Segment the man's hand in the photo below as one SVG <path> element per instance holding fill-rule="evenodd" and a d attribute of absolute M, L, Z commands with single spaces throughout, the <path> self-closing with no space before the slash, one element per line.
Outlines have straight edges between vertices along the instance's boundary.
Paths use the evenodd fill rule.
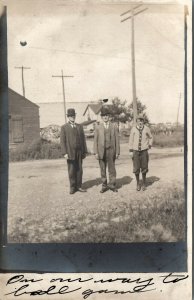
<path fill-rule="evenodd" d="M 66 159 L 68 159 L 68 154 L 65 154 L 64 157 Z"/>
<path fill-rule="evenodd" d="M 130 158 L 133 158 L 133 151 L 129 150 L 129 154 Z"/>
<path fill-rule="evenodd" d="M 99 159 L 99 158 L 98 154 L 95 154 L 95 157 L 98 161 Z"/>
<path fill-rule="evenodd" d="M 119 156 L 121 155 L 117 154 L 116 157 L 116 159 L 119 159 Z"/>

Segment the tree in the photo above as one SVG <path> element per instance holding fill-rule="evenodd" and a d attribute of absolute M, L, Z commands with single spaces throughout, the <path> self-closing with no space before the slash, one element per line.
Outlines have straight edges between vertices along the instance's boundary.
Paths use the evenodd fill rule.
<path fill-rule="evenodd" d="M 150 122 L 148 117 L 145 111 L 147 109 L 146 105 L 144 105 L 141 101 L 137 99 L 137 112 L 138 114 L 142 113 L 144 116 L 146 124 L 147 123 L 149 123 Z M 132 121 L 133 117 L 133 103 L 132 101 L 128 107 L 128 111 L 130 115 L 130 118 Z"/>
<path fill-rule="evenodd" d="M 129 120 L 129 114 L 127 110 L 126 101 L 122 101 L 117 97 L 116 97 L 111 100 L 112 102 L 112 104 L 110 106 L 110 112 L 113 122 L 120 122 L 124 123 Z"/>
<path fill-rule="evenodd" d="M 133 102 L 129 103 L 131 104 L 127 106 L 127 102 L 126 100 L 124 101 L 121 100 L 117 97 L 116 97 L 111 100 L 112 101 L 112 105 L 110 105 L 110 112 L 113 122 L 118 122 L 126 123 L 128 120 L 129 122 L 133 120 Z M 145 105 L 141 103 L 141 101 L 137 99 L 137 110 L 138 114 L 143 113 L 146 122 L 149 123 L 149 119 L 145 111 L 146 110 L 146 106 Z"/>

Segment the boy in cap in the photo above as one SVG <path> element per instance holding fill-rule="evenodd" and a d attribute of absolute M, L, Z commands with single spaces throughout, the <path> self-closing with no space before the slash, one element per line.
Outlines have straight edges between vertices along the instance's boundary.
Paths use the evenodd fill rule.
<path fill-rule="evenodd" d="M 74 194 L 76 191 L 85 192 L 87 191 L 82 188 L 82 176 L 83 172 L 82 165 L 82 160 L 86 157 L 87 151 L 86 142 L 84 133 L 83 128 L 80 124 L 75 123 L 76 114 L 74 108 L 69 108 L 67 111 L 68 122 L 61 127 L 61 137 L 60 135 L 61 142 L 61 146 L 62 154 L 67 161 L 69 178 L 70 184 L 70 194 Z"/>
<path fill-rule="evenodd" d="M 115 159 L 119 157 L 120 151 L 118 128 L 113 124 L 109 121 L 110 115 L 109 108 L 103 105 L 101 111 L 102 123 L 101 123 L 95 127 L 94 140 L 94 153 L 98 161 L 99 159 L 99 164 L 101 172 L 102 186 L 101 193 L 105 192 L 109 189 L 113 191 L 113 192 L 117 192 L 116 185 L 116 178 Z M 106 169 L 108 165 L 109 179 L 109 185 L 107 185 Z"/>
<path fill-rule="evenodd" d="M 140 191 L 141 188 L 139 180 L 140 169 L 141 169 L 142 175 L 142 179 L 143 183 L 142 188 L 143 192 L 146 188 L 146 174 L 148 171 L 148 162 L 149 160 L 148 149 L 151 149 L 153 138 L 150 130 L 149 127 L 144 125 L 144 118 L 143 114 L 139 114 L 137 118 L 137 126 L 132 127 L 129 140 L 129 151 L 133 153 L 133 172 L 135 173 L 137 184 L 137 191 Z"/>

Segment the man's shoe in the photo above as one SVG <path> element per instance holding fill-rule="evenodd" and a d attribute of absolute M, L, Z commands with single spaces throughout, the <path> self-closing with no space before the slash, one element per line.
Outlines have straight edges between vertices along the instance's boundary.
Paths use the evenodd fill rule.
<path fill-rule="evenodd" d="M 102 193 L 106 192 L 109 188 L 106 186 L 107 187 L 102 187 L 102 188 L 100 192 L 101 193 Z"/>
<path fill-rule="evenodd" d="M 137 184 L 137 186 L 136 190 L 139 191 L 141 190 L 141 188 L 140 184 Z"/>
<path fill-rule="evenodd" d="M 115 187 L 109 187 L 111 191 L 116 192 L 118 192 L 118 189 Z"/>
<path fill-rule="evenodd" d="M 77 191 L 73 189 L 71 191 L 70 189 L 70 194 L 73 194 Z"/>
<path fill-rule="evenodd" d="M 82 192 L 86 192 L 86 190 L 81 188 L 78 188 L 77 191 Z"/>

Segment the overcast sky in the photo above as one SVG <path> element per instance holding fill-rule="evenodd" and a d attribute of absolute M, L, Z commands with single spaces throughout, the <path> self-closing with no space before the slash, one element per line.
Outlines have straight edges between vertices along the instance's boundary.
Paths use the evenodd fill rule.
<path fill-rule="evenodd" d="M 22 66 L 30 67 L 30 70 L 25 70 L 25 79 L 26 97 L 35 103 L 46 102 L 62 101 L 62 86 L 61 79 L 52 77 L 52 75 L 60 75 L 62 68 L 65 75 L 71 75 L 75 77 L 65 79 L 66 95 L 66 101 L 93 101 L 103 98 L 110 98 L 117 97 L 132 102 L 131 61 L 131 20 L 121 23 L 120 14 L 130 9 L 130 3 L 124 5 L 118 0 L 108 5 L 96 1 L 89 5 L 81 1 L 45 0 L 22 1 L 13 0 L 3 2 L 7 4 L 8 26 L 8 52 L 9 86 L 16 91 L 22 94 L 21 71 L 14 68 Z M 147 7 L 148 9 L 135 17 L 135 43 L 137 96 L 147 107 L 147 112 L 152 122 L 175 122 L 177 114 L 180 93 L 182 93 L 179 120 L 183 122 L 184 108 L 184 22 L 182 5 L 158 5 L 144 4 L 142 8 Z M 27 45 L 23 48 L 19 41 L 26 41 Z"/>

